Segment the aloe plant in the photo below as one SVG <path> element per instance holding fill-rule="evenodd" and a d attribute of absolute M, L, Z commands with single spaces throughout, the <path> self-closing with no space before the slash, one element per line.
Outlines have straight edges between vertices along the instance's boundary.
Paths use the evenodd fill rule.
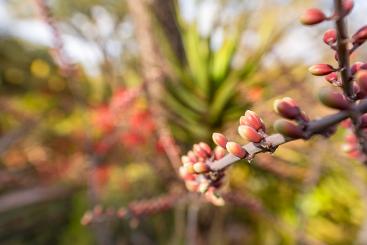
<path fill-rule="evenodd" d="M 233 65 L 236 56 L 242 55 L 241 42 L 245 38 L 251 15 L 246 13 L 238 17 L 237 26 L 217 26 L 223 30 L 223 38 L 218 49 L 213 49 L 213 35 L 205 36 L 200 33 L 197 22 L 189 23 L 178 16 L 187 63 L 183 65 L 167 54 L 173 73 L 173 80 L 167 80 L 165 85 L 166 91 L 164 102 L 169 112 L 174 135 L 183 142 L 188 143 L 199 140 L 206 140 L 210 138 L 209 132 L 221 128 L 227 123 L 240 116 L 252 103 L 241 95 L 239 88 L 244 84 L 249 83 L 253 80 L 256 72 L 261 65 L 264 56 L 271 51 L 272 47 L 281 39 L 284 29 L 273 24 L 275 15 L 265 15 L 257 25 L 260 41 L 255 49 L 246 51 L 246 60 L 238 66 Z"/>

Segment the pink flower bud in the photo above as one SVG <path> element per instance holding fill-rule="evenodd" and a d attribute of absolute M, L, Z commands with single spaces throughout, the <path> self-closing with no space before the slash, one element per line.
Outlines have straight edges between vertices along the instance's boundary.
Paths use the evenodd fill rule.
<path fill-rule="evenodd" d="M 203 142 L 200 142 L 199 145 L 201 149 L 205 151 L 208 156 L 211 156 L 212 152 L 212 151 L 209 145 Z"/>
<path fill-rule="evenodd" d="M 205 173 L 209 171 L 210 170 L 207 164 L 203 162 L 198 162 L 194 164 L 193 167 L 194 171 L 197 173 Z"/>
<path fill-rule="evenodd" d="M 346 142 L 353 144 L 357 144 L 358 142 L 358 140 L 356 136 L 354 135 L 356 134 L 348 134 L 345 138 Z"/>
<path fill-rule="evenodd" d="M 334 109 L 344 110 L 349 109 L 350 105 L 350 104 L 346 98 L 341 92 L 337 91 L 334 90 L 328 87 L 323 87 L 325 88 L 320 89 L 319 94 L 319 98 L 322 103 L 327 106 Z"/>
<path fill-rule="evenodd" d="M 334 44 L 337 40 L 337 34 L 335 29 L 330 29 L 326 31 L 323 36 L 323 41 L 328 45 Z"/>
<path fill-rule="evenodd" d="M 361 123 L 360 127 L 363 128 L 367 128 L 367 114 L 363 114 L 361 117 Z"/>
<path fill-rule="evenodd" d="M 258 133 L 254 128 L 248 126 L 242 125 L 241 124 L 238 128 L 238 132 L 241 137 L 251 142 L 258 143 L 263 139 L 263 136 Z"/>
<path fill-rule="evenodd" d="M 355 83 L 353 85 L 353 89 L 355 96 L 356 94 L 356 99 L 358 100 L 362 99 L 366 97 L 366 93 L 362 90 L 361 89 L 359 85 Z"/>
<path fill-rule="evenodd" d="M 364 42 L 365 40 L 366 42 L 367 36 L 367 26 L 364 26 L 358 30 L 352 37 L 353 43 L 360 44 Z"/>
<path fill-rule="evenodd" d="M 226 148 L 228 152 L 237 157 L 242 159 L 246 157 L 247 153 L 241 146 L 241 145 L 235 142 L 229 142 L 226 144 Z"/>
<path fill-rule="evenodd" d="M 225 203 L 224 199 L 219 195 L 220 194 L 215 193 L 215 188 L 211 187 L 205 192 L 205 196 L 204 194 L 206 200 L 216 206 L 223 206 Z"/>
<path fill-rule="evenodd" d="M 188 174 L 195 174 L 195 171 L 193 167 L 193 164 L 189 163 L 191 164 L 183 164 L 183 166 Z"/>
<path fill-rule="evenodd" d="M 228 140 L 223 134 L 219 133 L 213 133 L 212 136 L 213 142 L 217 145 L 225 149 L 226 147 L 226 143 L 227 145 Z"/>
<path fill-rule="evenodd" d="M 187 169 L 185 167 L 181 166 L 179 169 L 179 174 L 182 179 L 187 180 L 195 180 L 196 176 L 195 178 L 195 175 L 188 173 Z"/>
<path fill-rule="evenodd" d="M 281 134 L 287 137 L 298 139 L 296 138 L 303 138 L 303 132 L 301 128 L 299 126 L 292 122 L 287 120 L 282 119 L 278 119 L 274 124 L 274 129 Z"/>
<path fill-rule="evenodd" d="M 194 153 L 200 158 L 207 158 L 207 154 L 198 144 L 194 144 L 193 147 Z"/>
<path fill-rule="evenodd" d="M 184 164 L 188 163 L 187 164 L 191 163 L 192 164 L 193 163 L 188 156 L 185 155 L 181 157 L 181 162 Z"/>
<path fill-rule="evenodd" d="M 360 89 L 365 93 L 367 93 L 367 72 L 366 70 L 362 70 L 360 71 L 356 74 L 356 78 L 357 84 L 358 84 Z"/>
<path fill-rule="evenodd" d="M 326 18 L 325 14 L 319 9 L 315 8 L 313 8 L 306 10 L 306 12 L 301 16 L 300 20 L 302 24 L 307 25 L 314 25 L 323 22 Z"/>
<path fill-rule="evenodd" d="M 221 159 L 222 158 L 226 155 L 226 150 L 223 148 L 219 146 L 217 146 L 216 148 L 215 146 L 214 153 L 214 159 L 217 160 Z"/>
<path fill-rule="evenodd" d="M 192 163 L 199 161 L 198 160 L 198 159 L 194 152 L 190 150 L 187 154 L 187 155 Z"/>
<path fill-rule="evenodd" d="M 313 75 L 318 76 L 322 76 L 327 75 L 335 71 L 335 70 L 331 65 L 327 64 L 316 64 L 318 65 L 314 65 L 310 67 L 309 68 L 309 72 Z"/>
<path fill-rule="evenodd" d="M 297 119 L 300 115 L 300 110 L 296 103 L 292 98 L 286 97 L 282 99 L 278 99 L 274 101 L 274 109 L 277 113 L 283 117 L 290 119 Z"/>
<path fill-rule="evenodd" d="M 338 85 L 339 84 L 338 79 L 338 74 L 335 72 L 333 72 L 329 74 L 324 77 L 325 79 L 325 80 L 334 85 Z"/>
<path fill-rule="evenodd" d="M 353 64 L 350 69 L 352 74 L 353 75 L 357 73 L 361 68 L 364 64 L 363 62 L 357 62 Z"/>
<path fill-rule="evenodd" d="M 261 130 L 265 131 L 265 127 L 263 123 L 261 118 L 254 112 L 250 110 L 247 110 L 244 116 L 241 116 L 240 121 L 240 125 L 243 125 L 251 127 L 255 129 L 256 130 L 263 129 Z"/>
<path fill-rule="evenodd" d="M 345 15 L 350 13 L 354 6 L 354 1 L 352 0 L 343 0 L 343 8 L 345 12 L 344 15 L 345 13 Z"/>

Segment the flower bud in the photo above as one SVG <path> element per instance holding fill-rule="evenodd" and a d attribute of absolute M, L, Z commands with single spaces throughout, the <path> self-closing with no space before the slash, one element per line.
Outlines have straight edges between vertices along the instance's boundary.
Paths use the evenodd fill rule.
<path fill-rule="evenodd" d="M 360 44 L 364 42 L 365 40 L 366 42 L 367 36 L 367 26 L 364 26 L 358 30 L 352 37 L 353 43 L 356 44 Z"/>
<path fill-rule="evenodd" d="M 292 98 L 286 97 L 282 99 L 278 99 L 274 101 L 274 109 L 277 113 L 283 117 L 290 119 L 297 119 L 300 115 L 300 110 L 296 103 Z"/>
<path fill-rule="evenodd" d="M 182 179 L 187 180 L 195 180 L 196 176 L 195 178 L 195 175 L 188 173 L 187 169 L 185 167 L 181 166 L 179 169 L 179 174 Z"/>
<path fill-rule="evenodd" d="M 198 162 L 194 164 L 193 167 L 194 171 L 197 173 L 205 173 L 209 171 L 210 170 L 207 164 L 203 162 Z"/>
<path fill-rule="evenodd" d="M 212 152 L 212 151 L 209 145 L 203 142 L 200 142 L 199 145 L 201 149 L 205 151 L 208 156 L 211 156 Z"/>
<path fill-rule="evenodd" d="M 219 146 L 217 146 L 216 148 L 215 146 L 214 153 L 214 159 L 217 160 L 221 159 L 222 158 L 226 155 L 226 150 L 223 148 Z"/>
<path fill-rule="evenodd" d="M 235 142 L 229 142 L 226 144 L 226 148 L 228 152 L 237 157 L 242 159 L 246 157 L 247 153 L 241 146 L 241 145 Z"/>
<path fill-rule="evenodd" d="M 241 116 L 240 121 L 240 125 L 243 125 L 251 127 L 255 129 L 256 130 L 263 129 L 261 130 L 265 131 L 265 127 L 263 123 L 261 118 L 254 112 L 250 110 L 247 110 L 244 116 Z"/>
<path fill-rule="evenodd" d="M 188 156 L 185 155 L 181 157 L 181 162 L 184 163 L 191 163 L 191 164 L 195 162 L 192 162 Z"/>
<path fill-rule="evenodd" d="M 367 93 L 367 72 L 366 70 L 362 70 L 360 71 L 356 74 L 356 78 L 357 84 L 358 84 L 360 89 L 365 93 Z"/>
<path fill-rule="evenodd" d="M 339 86 L 340 85 L 338 79 L 338 74 L 335 72 L 333 72 L 329 74 L 324 77 L 326 81 L 327 81 L 332 84 L 336 86 Z"/>
<path fill-rule="evenodd" d="M 337 34 L 335 29 L 330 29 L 328 30 L 324 33 L 323 38 L 324 43 L 326 43 L 328 45 L 334 44 L 337 40 Z"/>
<path fill-rule="evenodd" d="M 334 90 L 328 87 L 323 87 L 325 88 L 320 89 L 319 94 L 319 98 L 322 103 L 327 106 L 334 109 L 344 110 L 349 109 L 350 105 L 350 104 L 343 94 L 341 92 L 337 91 Z"/>
<path fill-rule="evenodd" d="M 263 136 L 258 133 L 254 128 L 248 126 L 242 125 L 241 124 L 238 128 L 238 132 L 241 137 L 251 142 L 258 143 L 263 139 Z"/>
<path fill-rule="evenodd" d="M 361 68 L 364 64 L 363 62 L 357 62 L 353 64 L 350 69 L 352 75 L 356 74 Z"/>
<path fill-rule="evenodd" d="M 362 90 L 361 89 L 359 85 L 355 83 L 353 83 L 353 89 L 356 99 L 358 100 L 362 99 L 366 97 L 366 93 Z"/>
<path fill-rule="evenodd" d="M 198 144 L 194 144 L 193 147 L 194 152 L 198 157 L 203 158 L 207 158 L 207 154 Z"/>
<path fill-rule="evenodd" d="M 315 8 L 313 8 L 306 10 L 306 12 L 301 16 L 300 20 L 302 24 L 307 25 L 314 25 L 320 23 L 326 19 L 326 17 L 324 13 L 319 9 Z"/>
<path fill-rule="evenodd" d="M 193 151 L 190 150 L 187 154 L 188 157 L 192 163 L 199 161 L 198 160 L 197 156 L 196 155 Z"/>
<path fill-rule="evenodd" d="M 295 139 L 299 138 L 303 138 L 303 132 L 301 128 L 299 126 L 292 122 L 287 120 L 282 119 L 278 119 L 274 124 L 274 129 L 281 134 L 287 137 L 293 138 Z"/>
<path fill-rule="evenodd" d="M 335 70 L 331 65 L 327 64 L 316 64 L 318 65 L 314 65 L 310 67 L 309 68 L 309 72 L 313 75 L 318 76 L 322 76 L 327 75 L 335 71 Z"/>
<path fill-rule="evenodd" d="M 363 114 L 361 117 L 361 123 L 360 127 L 363 128 L 367 128 L 367 114 Z"/>
<path fill-rule="evenodd" d="M 354 6 L 354 1 L 352 0 L 343 0 L 343 8 L 345 12 L 344 14 L 346 15 L 350 13 Z"/>
<path fill-rule="evenodd" d="M 212 136 L 213 142 L 217 145 L 225 149 L 226 147 L 226 143 L 227 145 L 228 140 L 223 134 L 219 133 L 213 133 Z"/>
<path fill-rule="evenodd" d="M 183 166 L 188 174 L 195 174 L 195 171 L 193 167 L 193 164 L 189 163 L 190 164 L 185 163 L 184 165 L 183 163 Z"/>
<path fill-rule="evenodd" d="M 213 205 L 218 206 L 224 206 L 225 202 L 224 200 L 219 194 L 215 193 L 215 188 L 211 187 L 205 192 L 205 196 L 206 200 L 213 204 Z"/>

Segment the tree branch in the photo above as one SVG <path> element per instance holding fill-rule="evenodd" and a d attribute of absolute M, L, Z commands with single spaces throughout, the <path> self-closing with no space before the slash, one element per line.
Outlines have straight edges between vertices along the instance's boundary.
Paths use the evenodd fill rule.
<path fill-rule="evenodd" d="M 342 121 L 350 117 L 350 111 L 341 111 L 340 112 L 324 117 L 320 119 L 311 121 L 305 130 L 306 139 L 320 133 L 336 125 Z M 226 156 L 219 160 L 207 163 L 211 170 L 215 171 L 222 170 L 241 159 L 231 154 L 227 154 Z M 274 134 L 265 138 L 265 142 L 275 147 L 291 141 L 296 140 L 297 139 L 287 138 L 280 134 Z M 269 150 L 258 147 L 255 143 L 248 143 L 242 147 L 249 153 L 247 160 L 251 159 L 257 154 L 262 152 L 266 152 Z M 352 106 L 351 111 L 357 112 L 362 114 L 367 112 L 367 99 L 359 101 L 361 102 Z"/>
<path fill-rule="evenodd" d="M 335 25 L 336 25 L 337 39 L 337 54 L 340 72 L 343 90 L 345 95 L 351 102 L 356 100 L 355 96 L 356 96 L 353 90 L 353 78 L 350 73 L 350 53 L 348 49 L 348 44 L 349 40 L 346 27 L 345 20 L 344 21 L 345 15 L 342 0 L 334 0 L 336 20 Z M 367 140 L 366 136 L 363 131 L 360 127 L 360 119 L 361 113 L 357 111 L 351 111 L 350 117 L 352 121 L 354 129 L 354 132 L 358 139 L 360 147 L 361 152 L 363 152 L 364 156 L 367 156 Z M 367 158 L 362 161 L 366 162 Z"/>

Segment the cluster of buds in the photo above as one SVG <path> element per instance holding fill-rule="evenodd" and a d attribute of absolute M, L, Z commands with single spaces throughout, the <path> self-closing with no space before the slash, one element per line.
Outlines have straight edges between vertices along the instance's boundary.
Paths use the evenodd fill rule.
<path fill-rule="evenodd" d="M 309 122 L 309 119 L 305 112 L 300 109 L 295 100 L 289 97 L 284 98 L 275 100 L 274 103 L 274 110 L 281 116 L 286 119 L 281 119 L 277 120 L 274 124 L 274 129 L 278 132 L 285 136 L 293 139 L 304 138 L 304 131 L 307 127 L 307 123 Z"/>
<path fill-rule="evenodd" d="M 113 208 L 104 209 L 99 205 L 95 206 L 92 211 L 88 211 L 82 216 L 81 223 L 84 225 L 88 225 L 94 222 L 102 222 L 107 220 L 111 220 L 116 218 L 123 219 L 139 218 L 141 217 L 148 216 L 163 212 L 170 209 L 181 199 L 179 193 L 175 192 L 152 199 L 131 202 L 127 207 L 122 207 L 117 210 Z"/>
<path fill-rule="evenodd" d="M 342 149 L 350 158 L 357 159 L 362 161 L 366 160 L 364 155 L 361 151 L 360 147 L 360 143 L 358 140 L 358 138 L 355 133 L 352 129 L 353 125 L 350 119 L 346 119 L 342 124 L 343 127 L 347 129 L 347 131 L 345 137 L 345 142 L 342 147 Z M 362 132 L 362 133 L 366 134 L 367 132 L 367 114 L 363 114 L 360 118 L 360 120 L 359 127 Z"/>
<path fill-rule="evenodd" d="M 266 129 L 263 121 L 254 111 L 247 110 L 244 115 L 240 117 L 238 129 L 238 133 L 241 137 L 249 142 L 251 142 L 260 147 L 270 149 L 271 146 L 264 140 L 268 136 L 266 133 Z M 236 157 L 242 159 L 246 159 L 250 160 L 253 156 L 248 152 L 246 150 L 242 145 L 238 143 L 233 141 L 229 141 L 223 134 L 219 133 L 214 133 L 212 138 L 214 143 L 219 147 L 220 147 Z"/>
<path fill-rule="evenodd" d="M 356 62 L 349 67 L 349 58 L 352 53 L 367 40 L 367 26 L 364 26 L 358 30 L 348 40 L 346 31 L 337 24 L 335 29 L 330 29 L 325 32 L 323 36 L 323 40 L 335 53 L 335 59 L 338 64 L 338 69 L 329 64 L 318 64 L 310 67 L 309 70 L 314 76 L 324 76 L 326 81 L 337 87 L 342 87 L 344 91 L 339 91 L 328 87 L 320 89 L 319 98 L 322 103 L 328 107 L 343 111 L 349 111 L 353 105 L 362 99 L 366 98 L 367 94 L 367 63 L 361 62 Z M 363 160 L 362 147 L 367 137 L 365 131 L 367 118 L 366 115 L 355 115 L 352 120 L 348 119 L 343 125 L 347 128 L 346 142 L 342 149 L 351 157 Z M 309 9 L 301 18 L 301 22 L 306 25 L 312 25 L 317 24 L 325 20 L 334 20 L 339 21 L 351 12 L 354 4 L 352 0 L 344 0 L 339 3 L 337 1 L 335 11 L 332 16 L 328 17 L 319 9 Z M 339 55 L 344 56 L 342 60 Z"/>
<path fill-rule="evenodd" d="M 192 192 L 196 192 L 203 193 L 206 200 L 218 206 L 224 205 L 224 200 L 216 190 L 222 186 L 224 175 L 224 171 L 212 171 L 208 163 L 213 160 L 218 160 L 222 158 L 227 152 L 221 147 L 215 147 L 213 151 L 208 144 L 202 142 L 198 144 L 194 144 L 193 149 L 188 152 L 187 154 L 181 157 L 182 165 L 179 169 L 179 176 L 183 179 L 188 190 Z"/>

